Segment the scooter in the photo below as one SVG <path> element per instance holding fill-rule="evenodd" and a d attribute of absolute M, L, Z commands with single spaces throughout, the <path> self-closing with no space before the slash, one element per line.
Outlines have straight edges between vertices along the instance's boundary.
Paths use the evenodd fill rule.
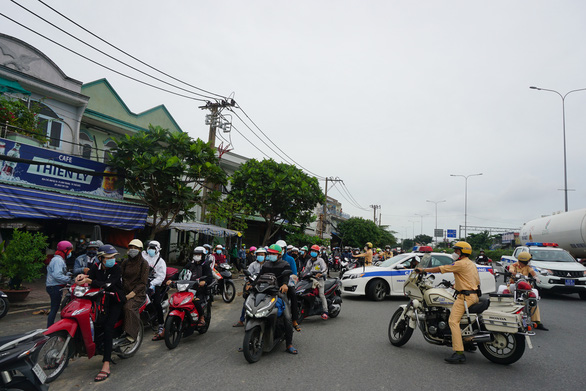
<path fill-rule="evenodd" d="M 164 335 L 165 343 L 168 349 L 173 349 L 177 347 L 182 337 L 186 337 L 192 334 L 196 331 L 200 334 L 204 334 L 208 330 L 211 320 L 211 313 L 213 297 L 210 293 L 217 283 L 215 280 L 207 288 L 206 297 L 202 304 L 203 314 L 199 313 L 194 303 L 197 292 L 193 289 L 195 285 L 199 285 L 199 279 L 194 281 L 181 280 L 170 283 L 177 288 L 177 292 L 172 295 L 169 300 L 169 311 L 165 323 Z M 202 317 L 206 321 L 203 326 L 197 325 Z"/>
<path fill-rule="evenodd" d="M 154 291 L 149 289 L 147 292 L 147 304 L 144 311 L 142 312 L 141 317 L 144 326 L 149 327 L 155 332 L 158 330 L 157 313 L 153 302 L 154 298 Z M 163 309 L 163 314 L 166 315 L 169 307 L 168 297 L 169 288 L 166 284 L 170 277 L 177 273 L 178 269 L 167 267 L 166 276 L 161 286 L 162 288 L 160 299 L 161 305 Z M 149 285 L 152 279 L 149 275 Z"/>
<path fill-rule="evenodd" d="M 357 259 L 353 258 L 352 259 L 346 258 L 344 258 L 341 262 L 341 266 L 339 274 L 341 278 L 345 272 L 349 270 L 351 270 L 357 267 L 358 267 L 358 263 Z"/>
<path fill-rule="evenodd" d="M 0 319 L 4 317 L 8 312 L 9 308 L 9 301 L 7 296 L 4 292 L 0 291 Z"/>
<path fill-rule="evenodd" d="M 90 358 L 97 354 L 102 354 L 104 333 L 99 317 L 103 309 L 105 301 L 112 299 L 115 294 L 108 291 L 109 283 L 100 289 L 87 287 L 74 284 L 72 287 L 73 299 L 61 312 L 61 320 L 50 327 L 44 334 L 50 338 L 39 353 L 38 359 L 47 376 L 47 383 L 52 382 L 64 371 L 72 357 L 85 355 Z M 143 329 L 141 321 L 138 335 L 134 342 L 129 342 L 127 338 L 123 336 L 124 331 L 123 324 L 123 312 L 114 327 L 113 352 L 122 358 L 132 357 L 137 351 L 143 340 Z M 143 312 L 146 305 L 146 300 L 139 309 L 139 313 Z"/>
<path fill-rule="evenodd" d="M 284 322 L 288 321 L 283 313 L 286 301 L 286 295 L 280 295 L 276 275 L 268 273 L 257 277 L 254 282 L 249 295 L 245 302 L 245 311 L 246 315 L 245 332 L 242 349 L 246 360 L 250 363 L 254 363 L 259 361 L 263 353 L 272 351 L 279 343 L 285 339 L 285 326 Z M 248 277 L 252 277 L 248 271 L 244 269 L 244 274 Z"/>
<path fill-rule="evenodd" d="M 39 364 L 35 360 L 36 355 L 41 347 L 46 343 L 48 339 L 43 333 L 46 330 L 38 329 L 27 333 L 10 336 L 0 337 L 0 390 L 49 390 L 45 384 L 46 376 Z"/>
<path fill-rule="evenodd" d="M 236 289 L 234 284 L 232 278 L 231 268 L 229 264 L 223 263 L 215 266 L 221 270 L 212 269 L 212 273 L 214 274 L 214 278 L 218 281 L 218 284 L 214 286 L 212 293 L 214 295 L 221 294 L 224 302 L 229 303 L 233 301 L 236 295 Z"/>
<path fill-rule="evenodd" d="M 315 315 L 323 314 L 322 303 L 319 297 L 319 293 L 318 288 L 313 288 L 312 272 L 304 272 L 295 287 L 299 309 L 299 316 L 298 323 L 301 323 L 307 317 Z M 324 293 L 328 307 L 328 314 L 330 318 L 334 318 L 338 316 L 341 310 L 342 299 L 341 296 L 341 280 L 338 278 L 331 279 L 329 278 L 325 280 Z"/>

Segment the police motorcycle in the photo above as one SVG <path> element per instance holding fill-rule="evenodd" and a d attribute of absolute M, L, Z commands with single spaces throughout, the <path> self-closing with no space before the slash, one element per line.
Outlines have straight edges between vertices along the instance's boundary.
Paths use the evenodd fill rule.
<path fill-rule="evenodd" d="M 49 388 L 44 384 L 46 380 L 46 376 L 39 364 L 36 361 L 36 356 L 40 348 L 47 342 L 48 338 L 42 333 L 46 330 L 39 329 L 22 334 L 0 337 L 0 390 L 46 390 Z"/>
<path fill-rule="evenodd" d="M 245 302 L 245 312 L 246 316 L 245 327 L 245 332 L 242 349 L 246 360 L 250 363 L 254 363 L 259 361 L 263 352 L 271 352 L 279 343 L 285 339 L 285 327 L 284 322 L 290 321 L 285 313 L 286 309 L 286 296 L 279 293 L 279 286 L 277 282 L 277 277 L 273 274 L 269 273 L 256 277 L 251 275 L 249 271 L 244 269 L 244 273 L 251 284 L 250 292 Z M 285 273 L 290 275 L 292 271 L 288 270 Z"/>
<path fill-rule="evenodd" d="M 530 337 L 536 333 L 528 331 L 524 323 L 522 312 L 524 307 L 515 303 L 511 295 L 496 294 L 490 294 L 490 300 L 481 299 L 478 303 L 466 308 L 466 312 L 461 319 L 460 323 L 464 345 L 470 347 L 475 343 L 486 358 L 494 363 L 506 365 L 516 362 L 522 357 L 526 344 L 532 349 Z M 448 322 L 451 307 L 455 301 L 454 297 L 448 290 L 433 286 L 435 275 L 428 275 L 424 272 L 418 274 L 413 270 L 404 283 L 404 292 L 410 299 L 410 303 L 401 305 L 392 316 L 389 325 L 388 334 L 391 344 L 395 346 L 402 346 L 408 342 L 415 328 L 419 328 L 427 342 L 437 345 L 451 346 L 451 333 Z M 451 282 L 444 280 L 438 286 L 451 287 Z"/>
<path fill-rule="evenodd" d="M 0 319 L 4 317 L 8 312 L 9 308 L 9 301 L 7 296 L 4 292 L 0 291 Z"/>
<path fill-rule="evenodd" d="M 307 317 L 315 315 L 321 315 L 323 311 L 322 307 L 322 303 L 319 297 L 318 288 L 313 286 L 313 281 L 312 277 L 316 272 L 311 270 L 302 272 L 299 280 L 295 286 L 295 292 L 297 296 L 299 308 L 299 316 L 298 323 L 300 323 Z M 341 296 L 341 280 L 338 278 L 329 278 L 325 280 L 324 293 L 328 306 L 328 317 L 333 318 L 338 316 L 341 310 L 342 299 Z"/>
<path fill-rule="evenodd" d="M 235 285 L 232 280 L 231 266 L 227 263 L 215 265 L 215 269 L 212 269 L 212 273 L 214 274 L 214 278 L 219 282 L 212 288 L 212 294 L 216 295 L 220 294 L 224 302 L 229 303 L 233 301 L 236 295 L 236 290 Z"/>
<path fill-rule="evenodd" d="M 531 319 L 537 308 L 537 303 L 540 299 L 539 293 L 535 286 L 535 279 L 531 276 L 526 276 L 519 273 L 513 274 L 508 271 L 508 266 L 507 266 L 504 273 L 505 281 L 512 279 L 513 283 L 509 286 L 505 285 L 500 285 L 497 292 L 504 295 L 510 295 L 513 299 L 514 303 L 523 306 L 523 321 L 528 330 L 531 330 L 536 327 L 531 320 Z"/>

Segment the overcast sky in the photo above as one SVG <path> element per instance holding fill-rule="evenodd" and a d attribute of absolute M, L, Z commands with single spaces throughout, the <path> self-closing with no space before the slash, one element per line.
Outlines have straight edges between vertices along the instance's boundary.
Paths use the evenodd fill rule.
<path fill-rule="evenodd" d="M 340 200 L 346 213 L 373 219 L 372 204 L 381 205 L 382 221 L 402 237 L 422 233 L 433 236 L 435 205 L 425 200 L 446 201 L 438 204 L 438 228 L 455 229 L 464 224 L 465 178 L 449 176 L 484 173 L 468 179 L 468 225 L 517 228 L 530 219 L 564 210 L 563 151 L 561 98 L 555 93 L 528 89 L 534 86 L 565 92 L 586 87 L 586 2 L 580 1 L 299 1 L 123 1 L 78 2 L 50 0 L 51 5 L 86 28 L 151 65 L 193 85 L 223 95 L 235 94 L 234 98 L 255 123 L 296 162 L 319 176 L 341 178 L 363 211 L 345 199 L 336 187 L 327 193 Z M 179 97 L 131 81 L 80 58 L 1 17 L 0 31 L 28 42 L 49 56 L 67 75 L 84 83 L 106 77 L 135 114 L 163 103 L 185 132 L 207 140 L 206 112 L 196 108 L 202 103 Z M 584 175 L 586 135 L 586 91 L 571 93 L 566 100 L 566 126 L 568 181 L 570 210 L 586 207 Z M 84 46 L 6 0 L 1 0 L 1 12 L 91 58 L 146 81 L 153 82 Z M 22 0 L 21 4 L 113 55 L 129 60 L 52 12 L 36 0 Z M 258 159 L 265 157 L 238 133 L 232 131 L 233 152 Z M 234 126 L 267 155 L 281 160 L 235 117 Z M 153 72 L 133 61 L 134 66 Z"/>

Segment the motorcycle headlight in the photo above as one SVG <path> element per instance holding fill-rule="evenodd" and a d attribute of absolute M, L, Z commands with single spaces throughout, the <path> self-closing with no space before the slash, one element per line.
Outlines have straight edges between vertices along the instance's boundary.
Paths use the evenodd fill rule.
<path fill-rule="evenodd" d="M 271 311 L 271 309 L 267 309 L 257 312 L 255 316 L 258 318 L 262 318 L 268 316 Z"/>
<path fill-rule="evenodd" d="M 89 289 L 88 287 L 78 286 L 76 286 L 73 291 L 73 295 L 76 297 L 82 297 L 86 294 Z"/>

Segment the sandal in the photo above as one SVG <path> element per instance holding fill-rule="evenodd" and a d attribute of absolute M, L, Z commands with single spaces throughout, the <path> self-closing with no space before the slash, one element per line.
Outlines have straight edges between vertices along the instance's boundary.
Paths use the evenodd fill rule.
<path fill-rule="evenodd" d="M 286 349 L 286 351 L 287 353 L 296 355 L 297 354 L 298 354 L 297 348 L 296 350 L 293 346 L 291 346 Z"/>
<path fill-rule="evenodd" d="M 163 340 L 164 338 L 164 334 L 162 333 L 158 333 L 153 336 L 152 341 L 154 341 Z"/>
<path fill-rule="evenodd" d="M 205 320 L 203 318 L 198 322 L 197 327 L 204 327 L 206 324 Z"/>
<path fill-rule="evenodd" d="M 297 323 L 293 323 L 292 326 L 295 330 L 295 331 L 300 332 L 301 330 L 301 329 Z"/>
<path fill-rule="evenodd" d="M 106 379 L 110 376 L 110 372 L 100 371 L 96 376 L 94 379 L 94 382 L 98 382 L 102 381 Z"/>
<path fill-rule="evenodd" d="M 233 327 L 244 327 L 244 323 L 241 321 L 236 322 L 238 323 L 233 324 L 232 328 Z"/>

